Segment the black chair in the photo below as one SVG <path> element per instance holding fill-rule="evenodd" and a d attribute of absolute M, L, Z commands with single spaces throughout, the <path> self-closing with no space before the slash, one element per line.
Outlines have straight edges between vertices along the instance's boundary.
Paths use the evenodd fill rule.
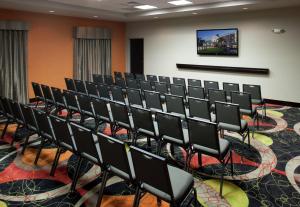
<path fill-rule="evenodd" d="M 125 143 L 113 138 L 107 136 L 103 134 L 97 133 L 98 137 L 103 164 L 104 173 L 102 178 L 102 182 L 97 203 L 97 206 L 101 206 L 102 199 L 104 190 L 105 187 L 110 174 L 115 175 L 123 179 L 128 182 L 134 183 L 134 173 L 132 167 L 132 162 L 130 153 L 127 149 Z"/>
<path fill-rule="evenodd" d="M 201 80 L 195 79 L 188 79 L 188 86 L 202 87 Z"/>
<path fill-rule="evenodd" d="M 13 135 L 11 144 L 12 146 L 15 141 L 16 135 L 16 133 L 20 128 L 25 126 L 24 118 L 22 113 L 21 110 L 19 103 L 10 99 L 7 99 L 11 109 L 12 113 L 14 117 L 13 122 L 15 122 L 17 125 L 17 127 L 14 134 Z"/>
<path fill-rule="evenodd" d="M 47 110 L 51 108 L 51 106 L 53 106 L 55 102 L 55 101 L 50 88 L 49 86 L 45 85 L 43 85 L 42 83 L 41 88 L 43 92 L 45 102 L 46 106 L 45 104 L 45 110 Z"/>
<path fill-rule="evenodd" d="M 67 110 L 68 111 L 67 118 L 68 119 L 72 118 L 73 114 L 76 113 L 80 113 L 80 110 L 77 103 L 77 100 L 75 92 L 64 90 L 63 91 L 63 95 L 65 98 Z"/>
<path fill-rule="evenodd" d="M 90 117 L 94 118 L 94 115 L 91 103 L 91 99 L 88 95 L 82 94 L 77 94 L 77 99 L 78 107 L 80 111 L 81 120 L 80 123 L 84 123 L 86 117 Z"/>
<path fill-rule="evenodd" d="M 84 81 L 80 80 L 74 80 L 75 85 L 76 89 L 76 90 L 78 93 L 87 94 L 87 91 Z"/>
<path fill-rule="evenodd" d="M 223 82 L 223 89 L 226 93 L 227 99 L 229 102 L 231 99 L 231 92 L 239 92 L 239 84 L 237 83 L 231 83 Z"/>
<path fill-rule="evenodd" d="M 44 95 L 43 96 L 42 90 L 40 84 L 33 82 L 32 81 L 32 85 L 35 96 L 36 102 L 36 108 L 41 100 L 42 103 L 43 102 L 45 102 Z"/>
<path fill-rule="evenodd" d="M 95 83 L 86 81 L 85 85 L 86 85 L 87 94 L 91 97 L 97 98 L 100 97 L 99 94 L 97 87 L 97 84 Z"/>
<path fill-rule="evenodd" d="M 198 159 L 200 167 L 202 167 L 202 154 L 205 154 L 214 157 L 219 160 L 222 166 L 222 170 L 220 190 L 220 195 L 222 198 L 223 179 L 225 168 L 229 161 L 231 162 L 231 172 L 233 176 L 233 165 L 231 145 L 230 142 L 224 139 L 219 139 L 217 125 L 216 123 L 195 119 L 189 118 L 187 121 L 188 125 L 189 137 L 191 148 L 191 154 L 189 159 L 189 163 L 192 155 L 198 152 Z"/>
<path fill-rule="evenodd" d="M 109 124 L 110 129 L 112 130 L 112 125 L 110 117 L 109 112 L 107 105 L 107 100 L 103 99 L 100 99 L 92 98 L 91 101 L 92 106 L 95 120 L 95 131 L 98 131 L 99 124 L 100 125 L 104 123 Z"/>
<path fill-rule="evenodd" d="M 163 111 L 161 100 L 160 93 L 152 91 L 146 91 L 145 89 L 144 93 L 146 105 L 146 108 L 153 110 Z"/>
<path fill-rule="evenodd" d="M 108 85 L 104 84 L 97 84 L 97 87 L 100 97 L 104 99 L 110 100 L 111 98 L 109 93 L 110 89 L 110 87 Z"/>
<path fill-rule="evenodd" d="M 108 85 L 113 85 L 114 84 L 113 77 L 110 75 L 104 75 L 104 83 Z"/>
<path fill-rule="evenodd" d="M 214 89 L 219 90 L 219 83 L 216 81 L 208 81 L 204 80 L 204 83 L 205 93 L 208 94 L 208 89 Z"/>
<path fill-rule="evenodd" d="M 116 101 L 120 102 L 125 103 L 124 94 L 122 88 L 117 86 L 111 86 L 112 99 L 115 101 Z"/>
<path fill-rule="evenodd" d="M 16 122 L 15 117 L 9 102 L 13 100 L 10 100 L 4 97 L 1 97 L 1 101 L 3 108 L 5 112 L 6 120 L 5 126 L 2 132 L 1 139 L 3 139 L 6 133 L 7 129 L 10 124 L 15 124 Z"/>
<path fill-rule="evenodd" d="M 261 86 L 259 85 L 247 84 L 243 84 L 243 92 L 251 94 L 251 98 L 252 104 L 258 105 L 258 107 L 262 108 L 264 118 L 266 115 L 266 105 L 265 101 L 262 97 L 261 92 Z"/>
<path fill-rule="evenodd" d="M 163 82 L 155 82 L 155 91 L 160 93 L 163 94 L 169 93 L 169 91 L 167 83 Z"/>
<path fill-rule="evenodd" d="M 183 78 L 173 77 L 173 84 L 181 85 L 186 86 L 185 78 Z"/>
<path fill-rule="evenodd" d="M 129 79 L 135 79 L 135 75 L 132 73 L 124 72 L 124 75 L 126 80 Z"/>
<path fill-rule="evenodd" d="M 192 97 L 201 99 L 205 99 L 205 95 L 204 88 L 195 86 L 188 86 L 188 91 L 189 97 Z"/>
<path fill-rule="evenodd" d="M 126 84 L 124 79 L 122 78 L 115 78 L 115 85 L 116 85 L 122 88 L 123 89 L 127 88 L 126 87 Z"/>
<path fill-rule="evenodd" d="M 171 84 L 170 87 L 170 93 L 173 95 L 175 95 L 184 97 L 185 100 L 186 96 L 186 90 L 185 85 Z"/>
<path fill-rule="evenodd" d="M 76 87 L 73 79 L 67 78 L 65 78 L 65 82 L 66 84 L 67 90 L 72 91 L 76 91 Z"/>
<path fill-rule="evenodd" d="M 227 102 L 226 93 L 226 92 L 222 90 L 212 89 L 208 89 L 208 96 L 212 112 L 213 110 L 214 112 L 215 107 L 215 103 L 216 101 L 223 102 Z"/>
<path fill-rule="evenodd" d="M 66 105 L 63 95 L 62 91 L 59 88 L 51 87 L 51 90 L 53 95 L 54 101 L 56 108 L 56 112 L 60 112 L 61 110 L 66 109 Z"/>
<path fill-rule="evenodd" d="M 126 89 L 127 93 L 128 101 L 131 106 L 135 105 L 143 107 L 143 103 L 142 99 L 141 90 L 137 89 L 128 88 Z"/>
<path fill-rule="evenodd" d="M 135 74 L 136 80 L 145 80 L 145 78 L 144 74 Z"/>
<path fill-rule="evenodd" d="M 141 196 L 141 190 L 146 191 L 169 203 L 173 207 L 181 206 L 181 205 L 192 192 L 194 196 L 194 205 L 197 206 L 197 193 L 194 187 L 194 179 L 192 175 L 185 171 L 178 168 L 172 166 L 168 164 L 166 158 L 161 157 L 148 152 L 143 150 L 136 147 L 131 146 L 130 149 L 137 184 L 138 182 L 138 187 L 135 196 L 134 207 L 138 207 Z"/>
<path fill-rule="evenodd" d="M 122 72 L 114 71 L 114 75 L 115 79 L 118 78 L 122 78 Z"/>
<path fill-rule="evenodd" d="M 93 82 L 97 84 L 103 84 L 104 83 L 103 76 L 99 74 L 93 74 Z"/>
<path fill-rule="evenodd" d="M 169 86 L 171 84 L 170 77 L 166 76 L 158 76 L 159 80 L 159 82 L 163 82 L 168 84 Z"/>
<path fill-rule="evenodd" d="M 152 86 L 150 81 L 140 80 L 140 87 L 142 91 L 147 90 L 148 91 L 152 91 L 152 89 L 153 91 Z"/>
<path fill-rule="evenodd" d="M 189 112 L 189 116 L 195 118 L 195 117 L 198 118 L 210 121 L 215 122 L 216 120 L 214 115 L 210 113 L 210 106 L 209 101 L 205 99 L 201 99 L 195 98 L 190 97 L 188 100 Z"/>
<path fill-rule="evenodd" d="M 126 83 L 128 88 L 130 88 L 139 89 L 140 87 L 138 83 L 138 80 L 134 79 L 132 79 L 128 78 L 127 80 L 126 78 Z"/>
<path fill-rule="evenodd" d="M 174 113 L 178 115 L 183 119 L 187 118 L 186 117 L 186 112 L 184 104 L 184 98 L 182 96 L 170 95 L 165 95 L 166 100 L 166 104 L 167 112 L 172 113 Z"/>
<path fill-rule="evenodd" d="M 250 142 L 249 129 L 246 121 L 245 120 L 241 120 L 240 116 L 240 112 L 239 105 L 230 103 L 220 102 L 215 102 L 216 106 L 216 121 L 218 124 L 218 128 L 222 130 L 222 136 L 224 136 L 224 130 L 226 130 L 239 133 L 242 137 L 243 143 L 248 136 L 248 144 L 250 148 Z"/>
<path fill-rule="evenodd" d="M 147 79 L 147 81 L 153 82 L 157 82 L 158 80 L 156 75 L 146 75 Z"/>
<path fill-rule="evenodd" d="M 2 103 L 1 99 L 2 101 L 2 96 L 0 96 L 0 115 L 2 118 L 6 118 L 6 115 L 4 107 L 3 107 Z"/>

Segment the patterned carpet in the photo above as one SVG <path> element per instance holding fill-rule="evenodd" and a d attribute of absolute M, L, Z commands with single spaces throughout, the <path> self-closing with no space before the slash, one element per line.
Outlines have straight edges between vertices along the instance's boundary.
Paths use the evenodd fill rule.
<path fill-rule="evenodd" d="M 249 149 L 246 143 L 241 143 L 239 135 L 232 133 L 225 133 L 225 138 L 233 142 L 234 156 L 234 176 L 230 176 L 229 165 L 223 192 L 224 198 L 219 197 L 219 176 L 221 172 L 220 164 L 213 158 L 202 155 L 203 168 L 198 170 L 198 155 L 194 156 L 191 162 L 197 190 L 199 206 L 232 206 L 236 207 L 257 206 L 300 206 L 300 109 L 275 105 L 268 105 L 267 116 L 260 124 L 260 129 L 256 130 Z M 20 152 L 22 143 L 27 131 L 21 128 L 16 133 L 17 142 L 13 146 L 9 144 L 16 127 L 10 126 L 6 135 L 0 142 L 0 207 L 7 206 L 45 206 L 49 207 L 86 206 L 95 206 L 98 197 L 97 193 L 101 184 L 101 169 L 85 161 L 81 168 L 80 179 L 75 193 L 69 193 L 77 157 L 70 152 L 65 152 L 61 157 L 59 166 L 54 177 L 48 176 L 56 150 L 54 146 L 49 145 L 43 151 L 37 166 L 33 164 L 37 147 L 39 143 L 34 134 L 31 139 L 32 143 L 22 156 Z M 121 206 L 123 207 L 132 206 L 134 190 L 118 177 L 111 177 L 108 181 L 102 206 L 113 207 Z M 175 147 L 175 152 L 172 156 L 170 145 L 166 145 L 163 150 L 164 154 L 172 164 L 181 166 L 186 154 L 181 148 Z M 157 206 L 156 198 L 147 193 L 142 199 L 140 206 Z M 145 138 L 138 141 L 139 147 L 147 147 Z M 118 133 L 119 139 L 127 139 L 124 130 Z M 106 126 L 102 126 L 102 130 L 109 135 L 109 131 Z M 153 140 L 151 150 L 155 150 L 155 145 Z M 165 202 L 161 206 L 169 206 Z M 0 132 L 3 128 L 3 123 L 0 127 Z"/>

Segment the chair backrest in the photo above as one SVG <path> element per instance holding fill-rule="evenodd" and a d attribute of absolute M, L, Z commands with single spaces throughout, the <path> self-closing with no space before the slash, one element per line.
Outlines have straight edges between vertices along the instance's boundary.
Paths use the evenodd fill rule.
<path fill-rule="evenodd" d="M 37 109 L 33 109 L 34 114 L 36 119 L 36 121 L 40 135 L 46 137 L 46 138 L 54 140 L 52 129 L 52 127 L 50 123 L 49 117 L 47 116 L 46 112 Z"/>
<path fill-rule="evenodd" d="M 115 80 L 117 78 L 122 78 L 122 72 L 114 71 Z"/>
<path fill-rule="evenodd" d="M 201 81 L 202 80 L 194 79 L 188 79 L 188 86 L 192 86 L 201 87 L 202 86 Z"/>
<path fill-rule="evenodd" d="M 3 106 L 2 101 L 3 97 L 1 95 L 0 98 L 0 115 L 2 115 L 6 116 L 6 112 Z"/>
<path fill-rule="evenodd" d="M 140 89 L 138 88 L 140 88 L 138 82 L 138 80 L 129 78 L 127 80 L 126 78 L 126 83 L 128 88 Z"/>
<path fill-rule="evenodd" d="M 62 91 L 59 88 L 51 87 L 51 89 L 53 96 L 55 104 L 60 106 L 65 107 L 65 103 Z"/>
<path fill-rule="evenodd" d="M 135 75 L 132 73 L 125 72 L 124 75 L 126 80 L 127 79 L 135 79 Z"/>
<path fill-rule="evenodd" d="M 31 107 L 23 104 L 20 104 L 20 106 L 24 119 L 25 124 L 27 128 L 35 132 L 38 132 L 38 128 L 34 114 Z"/>
<path fill-rule="evenodd" d="M 150 83 L 150 81 L 140 80 L 140 86 L 141 90 L 145 90 L 152 91 L 151 81 Z"/>
<path fill-rule="evenodd" d="M 115 80 L 115 85 L 116 85 L 124 89 L 125 87 L 126 89 L 126 84 L 124 79 L 121 77 L 116 77 Z"/>
<path fill-rule="evenodd" d="M 101 98 L 110 99 L 109 90 L 110 92 L 110 87 L 108 85 L 104 84 L 97 84 L 98 91 Z"/>
<path fill-rule="evenodd" d="M 183 85 L 186 86 L 185 78 L 183 78 L 173 77 L 173 84 Z"/>
<path fill-rule="evenodd" d="M 130 168 L 128 155 L 125 143 L 122 142 L 118 140 L 107 136 L 103 134 L 98 133 L 99 138 L 99 142 L 101 154 L 103 160 L 103 164 L 112 172 L 118 176 L 124 179 L 132 179 L 132 172 Z"/>
<path fill-rule="evenodd" d="M 172 198 L 174 197 L 174 193 L 173 193 L 171 184 L 170 177 L 168 170 L 166 158 L 161 157 L 148 152 L 137 147 L 131 146 L 130 148 L 136 181 L 140 184 L 151 188 L 157 189 L 153 192 L 163 192 L 167 194 Z"/>
<path fill-rule="evenodd" d="M 76 89 L 75 85 L 74 80 L 69 78 L 65 78 L 65 82 L 66 84 L 67 90 L 74 91 L 76 91 Z"/>
<path fill-rule="evenodd" d="M 220 102 L 216 101 L 218 102 L 215 102 L 216 108 L 216 122 L 219 123 L 224 123 L 241 127 L 241 123 L 240 114 L 239 105 L 230 103 Z"/>
<path fill-rule="evenodd" d="M 108 85 L 113 85 L 114 84 L 113 77 L 110 75 L 104 75 L 104 83 Z"/>
<path fill-rule="evenodd" d="M 158 80 L 156 75 L 146 75 L 147 79 L 147 81 L 153 82 L 157 82 Z"/>
<path fill-rule="evenodd" d="M 152 91 L 146 91 L 145 89 L 144 94 L 146 104 L 146 108 L 151 109 L 156 109 L 161 111 L 163 110 L 161 101 L 160 97 L 160 93 Z"/>
<path fill-rule="evenodd" d="M 53 131 L 53 135 L 59 144 L 60 145 L 66 147 L 74 152 L 75 152 L 77 148 L 70 132 L 70 127 L 67 121 L 61 118 L 51 115 L 49 116 L 50 120 Z"/>
<path fill-rule="evenodd" d="M 132 105 L 138 105 L 143 107 L 142 99 L 141 95 L 141 91 L 139 89 L 135 89 L 129 88 L 125 91 L 127 91 L 127 95 L 129 104 Z"/>
<path fill-rule="evenodd" d="M 181 117 L 176 115 L 171 114 L 162 112 L 157 112 L 156 115 L 156 120 L 158 124 L 158 128 L 159 134 L 160 137 L 165 136 L 171 137 L 171 138 L 179 140 L 185 142 L 183 133 L 181 121 Z M 188 143 L 183 143 L 186 144 Z"/>
<path fill-rule="evenodd" d="M 208 81 L 204 80 L 204 83 L 205 93 L 208 93 L 208 89 L 214 89 L 219 90 L 219 83 L 216 81 Z"/>
<path fill-rule="evenodd" d="M 211 119 L 209 101 L 205 99 L 201 99 L 195 98 L 190 97 L 188 101 L 189 107 L 189 113 L 190 117 L 195 117 L 208 120 L 211 121 Z"/>
<path fill-rule="evenodd" d="M 65 98 L 66 104 L 68 109 L 75 110 L 75 111 L 79 111 L 78 104 L 77 105 L 77 100 L 75 92 L 64 90 L 63 91 L 63 95 Z"/>
<path fill-rule="evenodd" d="M 93 116 L 93 110 L 91 104 L 91 99 L 88 95 L 82 94 L 78 94 L 77 97 L 78 102 L 80 110 L 80 113 L 88 116 Z"/>
<path fill-rule="evenodd" d="M 158 76 L 159 80 L 159 82 L 163 82 L 169 84 L 171 83 L 170 78 L 171 77 L 165 76 Z"/>
<path fill-rule="evenodd" d="M 33 92 L 34 90 L 35 97 L 39 99 L 43 99 L 44 98 L 40 84 L 33 82 L 32 81 Z"/>
<path fill-rule="evenodd" d="M 74 138 L 75 144 L 77 148 L 78 153 L 79 153 L 87 159 L 95 163 L 100 164 L 102 163 L 102 158 L 100 154 L 100 149 L 98 144 L 97 135 L 93 136 L 93 134 L 91 130 L 77 124 L 73 123 L 70 124 L 72 133 Z"/>
<path fill-rule="evenodd" d="M 24 118 L 22 113 L 20 107 L 19 103 L 15 101 L 9 99 L 11 110 L 12 108 L 12 112 L 16 121 L 20 124 L 24 124 Z"/>
<path fill-rule="evenodd" d="M 226 93 L 227 97 L 228 96 L 232 95 L 230 93 L 233 91 L 239 92 L 239 84 L 237 83 L 231 83 L 223 82 L 223 89 Z"/>
<path fill-rule="evenodd" d="M 140 130 L 140 131 L 144 130 L 149 131 L 154 133 L 152 134 L 155 134 L 155 130 L 153 121 L 152 116 L 152 114 L 150 110 L 136 107 L 131 107 L 131 111 L 133 120 L 134 126 L 136 130 Z"/>
<path fill-rule="evenodd" d="M 208 89 L 208 95 L 210 103 L 210 104 L 214 104 L 215 101 L 225 102 L 227 101 L 226 96 L 226 92 L 222 90 L 212 89 Z"/>
<path fill-rule="evenodd" d="M 51 91 L 50 87 L 46 85 L 43 85 L 42 83 L 41 88 L 43 92 L 44 97 L 46 102 L 53 103 L 54 103 L 54 99 L 52 94 Z"/>
<path fill-rule="evenodd" d="M 188 127 L 190 144 L 193 146 L 196 145 L 207 148 L 215 150 L 219 152 L 220 152 L 220 150 L 218 132 L 217 124 L 212 122 L 197 119 L 189 118 L 187 119 Z"/>
<path fill-rule="evenodd" d="M 96 83 L 86 81 L 85 85 L 86 85 L 87 92 L 90 97 L 100 97 L 98 92 L 97 85 Z"/>
<path fill-rule="evenodd" d="M 113 118 L 114 122 L 123 126 L 124 126 L 124 124 L 128 125 L 130 128 L 130 122 L 128 112 L 127 106 L 126 105 L 122 103 L 118 103 L 113 101 L 110 101 L 110 105 Z"/>
<path fill-rule="evenodd" d="M 80 93 L 87 94 L 87 91 L 84 81 L 80 80 L 74 80 L 75 85 L 76 89 L 76 91 Z"/>
<path fill-rule="evenodd" d="M 124 95 L 121 87 L 116 86 L 112 86 L 111 89 L 112 97 L 114 101 L 116 101 L 120 102 L 125 103 Z"/>
<path fill-rule="evenodd" d="M 170 87 L 170 92 L 173 96 L 174 95 L 185 97 L 186 95 L 186 90 L 185 85 L 171 84 Z"/>
<path fill-rule="evenodd" d="M 13 119 L 15 118 L 11 107 L 9 101 L 9 99 L 5 97 L 1 97 L 3 98 L 1 99 L 3 107 L 6 113 L 6 116 Z"/>
<path fill-rule="evenodd" d="M 145 80 L 145 78 L 144 74 L 135 74 L 136 80 Z"/>
<path fill-rule="evenodd" d="M 251 98 L 251 94 L 242 92 L 231 92 L 231 102 L 235 104 L 238 104 L 241 110 L 242 109 L 248 110 L 252 111 L 252 105 Z"/>
<path fill-rule="evenodd" d="M 163 94 L 168 93 L 168 87 L 167 83 L 163 82 L 155 82 L 155 91 L 160 93 Z"/>
<path fill-rule="evenodd" d="M 103 76 L 99 74 L 93 74 L 93 82 L 97 84 L 103 84 L 104 83 Z"/>
<path fill-rule="evenodd" d="M 91 101 L 94 112 L 94 116 L 100 119 L 105 119 L 106 121 L 109 120 L 110 116 L 109 118 L 109 112 L 107 106 L 107 101 L 102 99 L 100 99 L 92 98 Z"/>
<path fill-rule="evenodd" d="M 243 92 L 249 93 L 251 94 L 251 98 L 254 99 L 261 100 L 262 98 L 261 91 L 261 87 L 260 85 L 244 84 L 243 85 Z"/>
<path fill-rule="evenodd" d="M 185 118 L 186 114 L 184 103 L 184 98 L 182 96 L 170 95 L 166 95 L 166 104 L 167 112 L 172 113 L 176 113 L 180 114 L 184 116 L 183 118 Z"/>
<path fill-rule="evenodd" d="M 192 86 L 188 86 L 188 91 L 189 97 L 199 98 L 200 99 L 204 99 L 205 97 L 205 95 L 204 88 L 200 87 Z"/>

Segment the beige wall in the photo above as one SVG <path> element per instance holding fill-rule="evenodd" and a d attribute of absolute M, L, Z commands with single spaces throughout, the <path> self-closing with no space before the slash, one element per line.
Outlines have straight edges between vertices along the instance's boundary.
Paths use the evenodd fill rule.
<path fill-rule="evenodd" d="M 164 19 L 146 22 L 127 23 L 127 50 L 129 50 L 129 38 L 144 38 L 144 59 L 145 74 L 155 74 L 173 76 L 179 76 L 197 78 L 203 80 L 214 80 L 222 82 L 228 81 L 232 82 L 258 84 L 262 85 L 262 93 L 265 98 L 297 102 L 300 102 L 300 8 L 290 8 L 286 9 L 274 10 L 252 12 L 248 11 L 240 13 L 208 16 L 198 16 L 186 18 Z M 207 57 L 197 55 L 196 48 L 196 29 L 239 28 L 239 57 Z M 176 69 L 176 63 L 226 66 L 270 68 L 270 75 L 260 75 L 233 73 L 214 72 L 202 71 L 180 70 Z M 274 28 L 282 28 L 287 31 L 283 34 L 275 34 L 270 31 Z M 127 71 L 130 65 L 127 61 Z"/>

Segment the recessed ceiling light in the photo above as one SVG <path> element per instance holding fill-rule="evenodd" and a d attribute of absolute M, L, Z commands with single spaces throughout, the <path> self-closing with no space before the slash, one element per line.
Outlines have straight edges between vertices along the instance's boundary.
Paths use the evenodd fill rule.
<path fill-rule="evenodd" d="M 54 10 L 50 10 L 49 13 L 54 13 L 55 11 Z"/>
<path fill-rule="evenodd" d="M 170 1 L 167 3 L 172 4 L 178 6 L 184 5 L 193 4 L 191 1 L 183 0 L 173 0 L 175 1 Z"/>
<path fill-rule="evenodd" d="M 158 19 L 160 17 L 154 17 L 154 19 Z"/>
<path fill-rule="evenodd" d="M 195 15 L 199 14 L 195 12 L 191 14 Z"/>
<path fill-rule="evenodd" d="M 243 10 L 248 10 L 248 8 L 244 7 Z"/>
<path fill-rule="evenodd" d="M 95 15 L 95 16 L 92 17 L 97 18 L 99 17 Z"/>
<path fill-rule="evenodd" d="M 158 8 L 156 6 L 148 5 L 138 5 L 140 6 L 136 6 L 133 8 L 141 9 L 142 10 L 146 10 Z"/>

